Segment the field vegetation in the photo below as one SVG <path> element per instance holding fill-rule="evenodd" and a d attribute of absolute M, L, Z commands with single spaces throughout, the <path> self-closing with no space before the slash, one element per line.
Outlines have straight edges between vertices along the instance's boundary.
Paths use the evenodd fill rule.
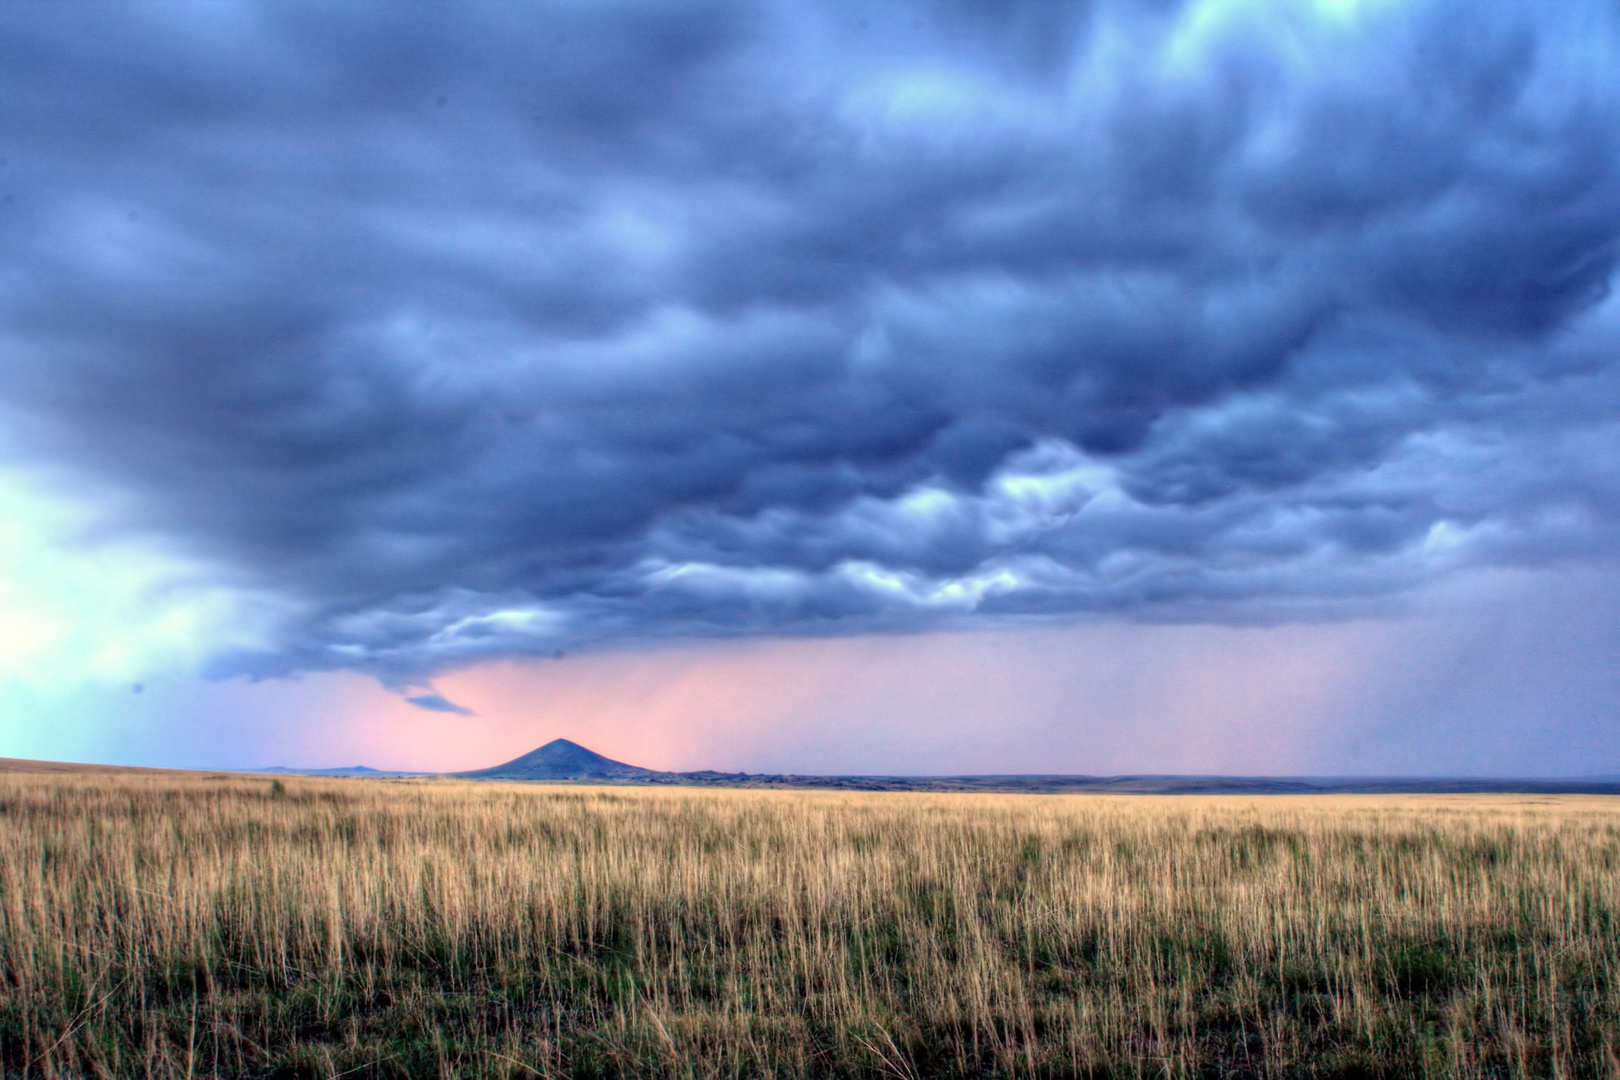
<path fill-rule="evenodd" d="M 1620 1077 L 1620 803 L 1588 797 L 1098 797 L 693 790 L 136 774 L 27 775 L 0 774 L 0 1068 L 6 1077 L 492 1077 L 1467 1076 Z"/>

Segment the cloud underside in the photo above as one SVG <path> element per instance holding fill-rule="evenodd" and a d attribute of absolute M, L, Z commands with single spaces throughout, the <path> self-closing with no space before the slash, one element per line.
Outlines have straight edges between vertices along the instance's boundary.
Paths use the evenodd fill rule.
<path fill-rule="evenodd" d="M 1166 619 L 1332 618 L 1468 567 L 1605 558 L 1613 552 L 1620 495 L 1620 318 L 1607 298 L 1620 222 L 1615 14 L 1601 4 L 1368 3 L 576 5 L 132 5 L 100 9 L 93 27 L 72 6 L 10 5 L 0 12 L 0 343 L 9 458 L 107 493 L 111 527 L 165 538 L 233 586 L 275 599 L 284 615 L 265 647 L 220 658 L 219 671 L 367 670 L 404 683 L 480 659 L 671 635 L 845 633 L 1106 613 Z"/>

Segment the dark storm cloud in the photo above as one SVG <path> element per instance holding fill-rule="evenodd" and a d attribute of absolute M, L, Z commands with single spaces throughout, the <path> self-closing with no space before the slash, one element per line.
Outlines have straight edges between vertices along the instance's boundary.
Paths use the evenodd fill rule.
<path fill-rule="evenodd" d="M 1609 5 L 1371 1 L 1231 3 L 970 4 L 9 5 L 0 10 L 0 329 L 11 456 L 116 492 L 120 525 L 163 535 L 287 614 L 265 653 L 225 659 L 221 671 L 359 667 L 401 684 L 477 658 L 676 633 L 830 633 L 1097 610 L 1157 618 L 1326 617 L 1470 566 L 1608 557 L 1620 522 L 1618 316 L 1606 299 L 1620 231 L 1618 31 Z"/>

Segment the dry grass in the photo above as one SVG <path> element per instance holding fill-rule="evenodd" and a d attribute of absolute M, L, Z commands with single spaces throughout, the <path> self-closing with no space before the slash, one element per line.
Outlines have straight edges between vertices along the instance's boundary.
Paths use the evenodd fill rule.
<path fill-rule="evenodd" d="M 541 787 L 465 783 L 21 773 L 0 776 L 0 1066 L 6 1076 L 1161 1076 L 1619 1076 L 1620 803 L 1598 798 L 1431 797 L 1201 798 L 942 795 Z"/>

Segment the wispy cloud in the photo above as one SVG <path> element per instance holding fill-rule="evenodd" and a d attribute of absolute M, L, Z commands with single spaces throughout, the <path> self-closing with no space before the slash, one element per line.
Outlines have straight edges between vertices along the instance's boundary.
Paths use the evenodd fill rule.
<path fill-rule="evenodd" d="M 472 710 L 457 704 L 436 693 L 429 693 L 405 697 L 407 702 L 419 708 L 430 711 L 447 713 L 464 716 L 470 716 L 477 715 Z"/>

